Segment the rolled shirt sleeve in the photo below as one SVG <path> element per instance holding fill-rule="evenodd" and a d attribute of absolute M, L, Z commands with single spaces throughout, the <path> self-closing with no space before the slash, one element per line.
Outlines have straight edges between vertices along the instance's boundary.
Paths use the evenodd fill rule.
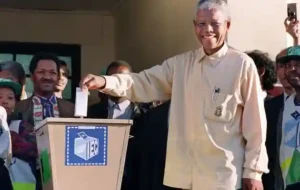
<path fill-rule="evenodd" d="M 265 111 L 264 106 L 264 100 L 262 96 L 262 90 L 257 70 L 252 60 L 245 60 L 250 63 L 245 64 L 247 66 L 245 75 L 241 91 L 244 102 L 244 107 L 242 119 L 242 134 L 246 141 L 245 154 L 245 158 L 243 178 L 248 178 L 257 180 L 261 180 L 262 173 L 268 173 L 268 158 L 265 145 L 266 135 L 266 127 L 267 127 Z"/>
<path fill-rule="evenodd" d="M 110 76 L 104 76 L 106 83 L 105 88 L 101 92 L 114 96 L 121 97 L 125 97 L 134 102 L 149 102 L 159 100 L 166 100 L 170 99 L 171 95 L 172 87 L 172 82 L 174 70 L 174 62 L 170 59 L 165 61 L 162 65 L 157 65 L 149 69 L 143 71 L 139 73 L 122 74 L 118 74 Z"/>

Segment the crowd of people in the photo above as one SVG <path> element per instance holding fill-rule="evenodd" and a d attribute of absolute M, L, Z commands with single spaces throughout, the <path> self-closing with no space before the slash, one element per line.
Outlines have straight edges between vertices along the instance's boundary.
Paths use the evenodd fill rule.
<path fill-rule="evenodd" d="M 294 38 L 294 46 L 279 51 L 274 62 L 265 51 L 257 50 L 242 52 L 230 47 L 225 40 L 230 28 L 231 19 L 228 6 L 224 0 L 199 0 L 194 19 L 195 34 L 202 47 L 170 58 L 161 64 L 135 74 L 127 61 L 117 60 L 109 64 L 103 77 L 89 74 L 82 78 L 80 85 L 83 90 L 98 90 L 99 102 L 88 107 L 88 118 L 117 119 L 132 119 L 134 123 L 131 129 L 121 189 L 126 190 L 261 190 L 300 190 L 300 29 L 300 24 L 297 20 L 286 18 L 285 29 Z M 50 52 L 39 52 L 31 60 L 29 69 L 34 88 L 34 92 L 27 92 L 25 87 L 26 81 L 25 71 L 20 63 L 11 61 L 0 62 L 0 118 L 1 122 L 0 135 L 0 188 L 4 190 L 35 190 L 42 190 L 41 174 L 34 128 L 37 123 L 48 117 L 61 117 L 70 118 L 74 117 L 74 104 L 63 98 L 62 93 L 67 84 L 69 72 L 66 63 Z M 15 168 L 22 169 L 19 174 Z M 278 89 L 277 78 L 281 85 Z"/>

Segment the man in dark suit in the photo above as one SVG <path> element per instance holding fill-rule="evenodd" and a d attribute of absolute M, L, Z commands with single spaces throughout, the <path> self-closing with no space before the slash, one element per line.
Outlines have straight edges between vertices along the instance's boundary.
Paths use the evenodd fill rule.
<path fill-rule="evenodd" d="M 22 113 L 22 119 L 25 120 L 34 125 L 40 121 L 48 117 L 74 117 L 74 104 L 62 99 L 57 98 L 54 93 L 55 86 L 59 80 L 60 64 L 59 60 L 54 54 L 41 52 L 36 54 L 31 60 L 29 68 L 34 86 L 34 94 L 30 98 L 21 101 L 16 105 L 15 110 L 16 113 Z"/>
<path fill-rule="evenodd" d="M 142 190 L 177 190 L 176 188 L 172 188 L 164 186 L 163 183 L 166 154 L 167 141 L 168 131 L 168 117 L 169 113 L 170 101 L 153 108 L 141 117 L 134 125 L 136 129 L 137 137 L 135 142 L 132 147 L 135 152 L 133 160 L 134 164 L 133 172 L 134 180 L 129 189 Z"/>
<path fill-rule="evenodd" d="M 280 134 L 281 125 L 282 121 L 282 112 L 284 107 L 284 103 L 288 96 L 294 92 L 291 86 L 288 82 L 285 76 L 284 71 L 284 64 L 278 61 L 280 57 L 284 56 L 284 51 L 281 51 L 276 57 L 276 68 L 277 76 L 285 91 L 280 95 L 266 101 L 265 102 L 265 108 L 267 120 L 267 129 L 266 146 L 269 159 L 268 168 L 269 166 L 270 172 L 267 174 L 263 174 L 262 179 L 264 186 L 264 190 L 274 190 L 275 186 L 279 186 L 281 184 L 275 184 L 275 168 L 277 168 L 276 171 L 278 170 L 277 159 L 279 149 L 277 141 L 278 134 Z M 280 180 L 276 180 L 277 182 Z"/>
<path fill-rule="evenodd" d="M 265 108 L 267 120 L 267 129 L 266 146 L 269 159 L 269 166 L 270 172 L 267 174 L 263 174 L 262 178 L 265 190 L 274 190 L 274 186 L 282 186 L 282 184 L 276 184 L 274 182 L 280 183 L 281 180 L 275 178 L 279 176 L 275 174 L 279 171 L 279 167 L 277 157 L 279 153 L 279 145 L 277 141 L 278 135 L 282 134 L 281 133 L 282 117 L 282 113 L 284 106 L 285 101 L 294 91 L 292 87 L 288 82 L 285 75 L 284 71 L 285 65 L 281 62 L 278 61 L 281 57 L 285 55 L 285 48 L 276 57 L 276 73 L 279 80 L 283 87 L 284 91 L 281 95 L 275 97 L 265 102 Z"/>
<path fill-rule="evenodd" d="M 126 99 L 121 97 L 114 97 L 106 95 L 100 92 L 99 91 L 98 95 L 101 101 L 88 107 L 88 118 L 98 118 L 121 119 L 133 119 L 140 115 L 146 109 L 142 109 L 140 105 L 132 103 Z M 128 73 L 132 72 L 132 69 L 130 65 L 126 62 L 121 60 L 118 60 L 113 62 L 107 67 L 105 75 L 111 75 L 115 74 Z"/>
<path fill-rule="evenodd" d="M 74 105 L 67 101 L 56 97 L 54 93 L 54 88 L 57 83 L 59 74 L 59 62 L 58 58 L 54 55 L 50 53 L 37 53 L 31 60 L 29 68 L 34 86 L 34 94 L 29 98 L 21 101 L 17 103 L 13 116 L 9 119 L 14 120 L 22 120 L 27 122 L 34 126 L 38 123 L 44 119 L 48 117 L 65 117 L 67 118 L 74 117 Z M 38 167 L 36 171 L 37 186 L 37 190 L 41 189 L 40 171 Z M 36 169 L 36 165 L 34 162 L 32 167 Z"/>
<path fill-rule="evenodd" d="M 135 123 L 138 119 L 146 110 L 139 105 L 131 102 L 125 98 L 108 96 L 99 92 L 99 97 L 101 100 L 100 102 L 89 107 L 88 112 L 88 118 L 123 119 L 133 119 Z M 132 160 L 134 150 L 132 145 L 134 144 L 137 137 L 136 128 L 132 126 L 129 134 L 133 137 L 129 139 L 126 158 L 124 174 L 122 185 L 122 190 L 135 190 L 128 187 L 131 182 L 132 184 L 132 172 L 131 167 L 135 164 Z M 133 72 L 130 66 L 127 62 L 118 60 L 113 62 L 108 66 L 106 71 L 106 75 L 109 75 Z"/>
<path fill-rule="evenodd" d="M 266 114 L 268 123 L 266 145 L 269 158 L 269 165 L 270 173 L 263 176 L 264 188 L 266 190 L 284 189 L 289 190 L 300 189 L 300 181 L 294 176 L 292 180 L 288 177 L 290 172 L 297 170 L 297 166 L 291 164 L 286 164 L 285 168 L 281 168 L 283 167 L 284 160 L 289 159 L 293 160 L 297 159 L 289 153 L 287 153 L 290 149 L 295 148 L 300 145 L 288 144 L 289 140 L 293 138 L 300 138 L 293 131 L 297 131 L 297 124 L 293 126 L 293 122 L 298 122 L 298 118 L 293 114 L 298 112 L 297 110 L 299 105 L 295 96 L 295 94 L 289 95 L 283 94 L 270 100 L 265 103 Z M 282 68 L 283 68 L 286 80 L 290 83 L 292 88 L 297 89 L 299 88 L 299 83 L 294 79 L 294 75 L 299 76 L 299 72 L 300 46 L 295 46 L 285 49 L 277 58 L 279 64 L 283 64 Z M 295 150 L 294 155 L 296 155 L 297 150 Z M 289 179 L 291 181 L 285 181 L 285 179 Z M 285 158 L 290 156 L 292 158 Z"/>
<path fill-rule="evenodd" d="M 265 106 L 267 121 L 267 129 L 266 146 L 269 159 L 268 168 L 269 166 L 270 172 L 267 174 L 263 174 L 262 178 L 265 190 L 275 190 L 275 186 L 277 186 L 280 184 L 275 184 L 275 181 L 279 182 L 277 181 L 279 180 L 275 180 L 277 171 L 278 171 L 279 167 L 277 164 L 277 157 L 279 153 L 279 148 L 280 142 L 278 145 L 278 136 L 281 132 L 282 114 L 284 106 L 284 94 L 281 94 L 281 95 L 273 98 L 265 102 Z"/>

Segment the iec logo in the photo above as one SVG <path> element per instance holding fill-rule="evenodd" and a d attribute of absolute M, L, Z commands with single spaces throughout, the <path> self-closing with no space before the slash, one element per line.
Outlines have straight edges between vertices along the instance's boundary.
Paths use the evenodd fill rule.
<path fill-rule="evenodd" d="M 99 140 L 96 138 L 91 137 L 87 135 L 83 132 L 79 132 L 78 135 L 80 137 L 76 138 L 75 139 L 74 150 L 74 154 L 81 158 L 85 160 L 88 160 L 92 158 L 97 155 L 98 155 L 99 151 L 98 147 L 99 145 Z"/>
<path fill-rule="evenodd" d="M 85 166 L 106 165 L 107 163 L 107 127 L 101 126 L 95 126 L 97 127 L 89 126 L 66 126 L 66 136 L 65 165 L 72 166 Z"/>

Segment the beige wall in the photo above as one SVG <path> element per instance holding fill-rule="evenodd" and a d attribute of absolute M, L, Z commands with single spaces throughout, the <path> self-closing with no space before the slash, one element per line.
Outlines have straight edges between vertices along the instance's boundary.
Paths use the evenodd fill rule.
<path fill-rule="evenodd" d="M 182 52 L 196 48 L 197 46 L 196 38 L 194 36 L 192 19 L 195 1 L 196 0 L 172 0 L 172 4 L 169 0 L 125 0 L 124 2 L 116 13 L 116 58 L 126 60 L 133 65 L 136 71 L 147 68 L 156 64 L 160 64 L 163 60 L 169 57 Z"/>
<path fill-rule="evenodd" d="M 243 51 L 257 49 L 261 50 L 266 51 L 274 58 L 279 51 L 287 46 L 287 37 L 284 26 L 284 20 L 287 15 L 287 4 L 286 0 L 253 0 L 249 1 L 233 0 L 227 0 L 231 10 L 232 22 L 232 26 L 228 38 L 229 43 L 234 47 Z"/>
<path fill-rule="evenodd" d="M 114 35 L 114 25 L 113 16 L 103 13 L 55 12 L 27 11 L 8 11 L 0 11 L 0 21 L 1 25 L 0 34 L 0 41 L 40 42 L 75 44 L 81 44 L 81 74 L 90 73 L 99 73 L 102 68 L 115 58 Z M 93 93 L 93 97 L 95 97 L 95 93 Z"/>
<path fill-rule="evenodd" d="M 125 0 L 122 5 L 116 13 L 116 54 L 117 58 L 126 60 L 133 64 L 135 69 L 138 71 L 160 63 L 166 58 L 185 51 L 198 47 L 193 31 L 192 18 L 195 13 L 196 0 L 172 0 L 172 4 L 169 0 Z M 227 0 L 231 9 L 231 13 L 233 18 L 232 27 L 228 36 L 228 43 L 234 47 L 243 51 L 257 49 L 267 51 L 273 58 L 283 48 L 287 46 L 287 40 L 283 24 L 283 21 L 286 15 L 286 4 L 285 0 L 253 0 L 249 1 L 233 0 Z"/>
<path fill-rule="evenodd" d="M 171 56 L 199 47 L 196 39 L 194 35 L 192 19 L 195 13 L 195 6 L 196 0 L 172 0 L 172 4 L 167 0 L 125 0 L 121 6 L 114 14 L 115 18 L 107 13 L 67 12 L 20 11 L 2 10 L 0 13 L 0 21 L 1 25 L 0 36 L 0 41 L 40 42 L 61 43 L 81 44 L 82 49 L 81 60 L 81 74 L 90 73 L 97 73 L 112 60 L 116 59 L 123 59 L 131 63 L 136 71 L 151 67 L 156 64 L 160 64 L 163 60 Z M 286 2 L 281 0 L 254 0 L 245 2 L 238 0 L 227 0 L 230 6 L 233 19 L 231 31 L 228 36 L 229 44 L 240 50 L 244 50 L 260 49 L 269 52 L 273 58 L 276 53 L 290 43 L 284 30 L 283 25 L 283 21 L 286 14 Z M 94 92 L 92 97 L 96 97 Z M 96 98 L 92 98 L 92 103 L 95 99 Z"/>

